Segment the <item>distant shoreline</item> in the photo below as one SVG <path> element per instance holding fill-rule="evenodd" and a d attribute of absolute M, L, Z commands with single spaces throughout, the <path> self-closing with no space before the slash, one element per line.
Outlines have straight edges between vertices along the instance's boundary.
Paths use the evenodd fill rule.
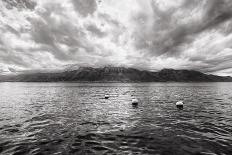
<path fill-rule="evenodd" d="M 0 81 L 0 83 L 231 83 L 232 81 L 152 81 L 148 82 L 134 81 Z"/>
<path fill-rule="evenodd" d="M 232 82 L 232 77 L 228 76 L 220 76 L 202 73 L 198 71 L 190 70 L 184 70 L 164 69 L 158 72 L 153 72 L 144 70 L 140 70 L 132 68 L 115 67 L 93 68 L 88 67 L 84 67 L 79 69 L 70 71 L 66 71 L 58 73 L 40 73 L 22 74 L 11 76 L 0 76 L 0 82 L 61 82 L 96 83 L 133 83 L 156 82 Z"/>

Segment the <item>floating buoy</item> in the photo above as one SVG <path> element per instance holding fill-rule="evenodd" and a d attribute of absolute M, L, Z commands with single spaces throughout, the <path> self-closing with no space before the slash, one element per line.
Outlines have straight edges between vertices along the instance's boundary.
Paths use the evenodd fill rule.
<path fill-rule="evenodd" d="M 105 99 L 109 99 L 110 96 L 107 94 L 105 94 Z"/>
<path fill-rule="evenodd" d="M 137 106 L 139 102 L 138 99 L 134 99 L 136 98 L 132 99 L 132 104 L 133 106 Z"/>
<path fill-rule="evenodd" d="M 183 109 L 183 103 L 184 105 L 183 101 L 180 101 L 176 102 L 176 107 L 180 109 Z"/>

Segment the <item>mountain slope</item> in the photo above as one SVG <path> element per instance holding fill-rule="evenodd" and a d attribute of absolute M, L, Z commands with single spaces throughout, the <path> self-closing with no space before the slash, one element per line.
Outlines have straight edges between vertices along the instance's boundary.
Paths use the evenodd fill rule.
<path fill-rule="evenodd" d="M 0 81 L 28 82 L 47 82 L 70 81 L 91 81 L 114 82 L 112 81 L 119 82 L 164 82 L 168 81 L 183 82 L 232 82 L 232 77 L 224 77 L 204 74 L 200 72 L 192 70 L 184 70 L 164 69 L 158 72 L 143 71 L 132 68 L 116 67 L 93 68 L 89 67 L 82 67 L 76 70 L 70 70 L 59 73 L 40 73 L 22 74 L 14 76 L 4 76 L 0 77 Z"/>

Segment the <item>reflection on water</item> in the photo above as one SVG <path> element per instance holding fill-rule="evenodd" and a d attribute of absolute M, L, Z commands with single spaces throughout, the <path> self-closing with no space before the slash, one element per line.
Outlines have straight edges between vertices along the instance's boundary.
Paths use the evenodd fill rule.
<path fill-rule="evenodd" d="M 232 83 L 81 83 L 0 83 L 0 154 L 8 155 L 13 154 L 31 154 L 35 155 L 46 154 L 134 154 L 232 154 Z M 175 102 L 182 99 L 185 102 L 183 110 L 176 109 Z M 136 97 L 140 100 L 138 107 L 133 107 L 131 103 L 132 95 Z M 110 96 L 108 100 L 104 96 L 107 92 Z"/>

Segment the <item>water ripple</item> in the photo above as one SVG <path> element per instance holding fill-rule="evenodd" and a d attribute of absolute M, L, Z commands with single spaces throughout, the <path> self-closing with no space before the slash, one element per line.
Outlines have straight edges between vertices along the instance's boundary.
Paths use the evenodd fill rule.
<path fill-rule="evenodd" d="M 231 101 L 232 87 L 232 83 L 83 83 L 0 83 L 0 154 L 9 155 L 29 154 L 32 155 L 52 154 L 56 155 L 61 154 L 168 154 L 203 154 L 207 155 L 224 154 L 232 154 L 232 106 Z M 141 101 L 138 107 L 131 106 L 131 95 L 135 96 Z M 180 110 L 175 107 L 175 102 L 179 100 L 185 100 L 184 109 Z M 110 95 L 109 99 L 103 98 L 106 93 Z"/>

